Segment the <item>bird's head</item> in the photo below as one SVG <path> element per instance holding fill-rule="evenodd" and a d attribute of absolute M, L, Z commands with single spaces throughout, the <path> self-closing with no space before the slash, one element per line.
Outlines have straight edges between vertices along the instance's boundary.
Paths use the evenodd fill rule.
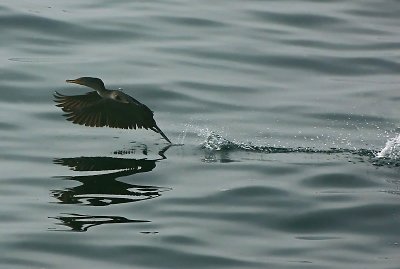
<path fill-rule="evenodd" d="M 101 79 L 92 77 L 81 77 L 79 78 L 70 80 L 66 80 L 67 83 L 73 83 L 89 87 L 95 90 L 104 90 L 105 88 L 103 81 Z"/>

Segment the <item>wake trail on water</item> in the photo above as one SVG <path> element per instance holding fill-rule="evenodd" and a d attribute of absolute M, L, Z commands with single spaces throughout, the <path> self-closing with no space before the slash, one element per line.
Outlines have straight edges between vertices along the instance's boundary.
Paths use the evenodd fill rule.
<path fill-rule="evenodd" d="M 283 147 L 269 146 L 255 145 L 250 142 L 244 142 L 230 141 L 217 133 L 211 132 L 206 138 L 202 145 L 202 148 L 210 150 L 221 151 L 237 150 L 246 151 L 260 152 L 267 153 L 322 153 L 326 154 L 341 153 L 350 153 L 362 156 L 375 156 L 375 151 L 371 150 L 361 149 L 350 149 L 338 148 L 322 149 L 322 150 L 309 147 Z"/>
<path fill-rule="evenodd" d="M 369 149 L 332 148 L 325 149 L 321 149 L 310 147 L 287 147 L 263 145 L 258 145 L 248 142 L 231 141 L 217 133 L 206 129 L 200 129 L 197 133 L 198 136 L 206 138 L 201 144 L 201 148 L 206 150 L 223 152 L 244 151 L 248 152 L 272 154 L 291 153 L 323 154 L 343 154 L 352 155 L 356 157 L 360 157 L 367 158 L 373 165 L 380 166 L 400 166 L 400 135 L 387 141 L 385 148 L 381 150 Z"/>

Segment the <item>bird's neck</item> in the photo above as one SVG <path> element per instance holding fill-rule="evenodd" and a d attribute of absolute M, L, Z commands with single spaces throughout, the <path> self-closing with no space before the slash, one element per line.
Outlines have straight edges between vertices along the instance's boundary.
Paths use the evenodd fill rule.
<path fill-rule="evenodd" d="M 96 88 L 92 88 L 102 97 L 108 97 L 110 95 L 111 91 L 112 90 L 109 90 L 103 87 L 98 87 Z"/>

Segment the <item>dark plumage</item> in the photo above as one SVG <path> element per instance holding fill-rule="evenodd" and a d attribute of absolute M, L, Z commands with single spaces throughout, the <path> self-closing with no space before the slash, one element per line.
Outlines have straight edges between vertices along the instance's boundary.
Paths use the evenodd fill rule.
<path fill-rule="evenodd" d="M 65 112 L 64 116 L 70 121 L 76 124 L 84 125 L 94 127 L 103 127 L 105 126 L 113 128 L 134 129 L 139 128 L 150 129 L 160 134 L 166 141 L 171 142 L 157 125 L 153 117 L 153 112 L 145 105 L 121 91 L 115 90 L 109 90 L 104 87 L 104 83 L 99 78 L 86 77 L 82 77 L 74 80 L 67 80 L 67 82 L 83 85 L 96 90 L 82 95 L 69 96 L 63 95 L 57 92 L 54 95 L 56 104 Z"/>

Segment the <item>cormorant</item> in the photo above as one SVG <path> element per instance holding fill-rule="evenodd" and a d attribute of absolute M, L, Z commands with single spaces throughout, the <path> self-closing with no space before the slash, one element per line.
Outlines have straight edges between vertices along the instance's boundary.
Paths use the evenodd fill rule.
<path fill-rule="evenodd" d="M 102 80 L 98 78 L 88 77 L 82 77 L 75 79 L 65 81 L 67 82 L 86 86 L 95 90 L 82 95 L 70 96 L 63 95 L 57 92 L 54 95 L 56 104 L 66 113 L 67 120 L 71 121 L 76 124 L 84 125 L 94 127 L 102 127 L 107 126 L 113 128 L 134 129 L 139 128 L 150 129 L 160 134 L 167 142 L 172 143 L 157 125 L 153 117 L 153 112 L 149 108 L 132 97 L 119 90 L 110 90 L 106 89 Z"/>

